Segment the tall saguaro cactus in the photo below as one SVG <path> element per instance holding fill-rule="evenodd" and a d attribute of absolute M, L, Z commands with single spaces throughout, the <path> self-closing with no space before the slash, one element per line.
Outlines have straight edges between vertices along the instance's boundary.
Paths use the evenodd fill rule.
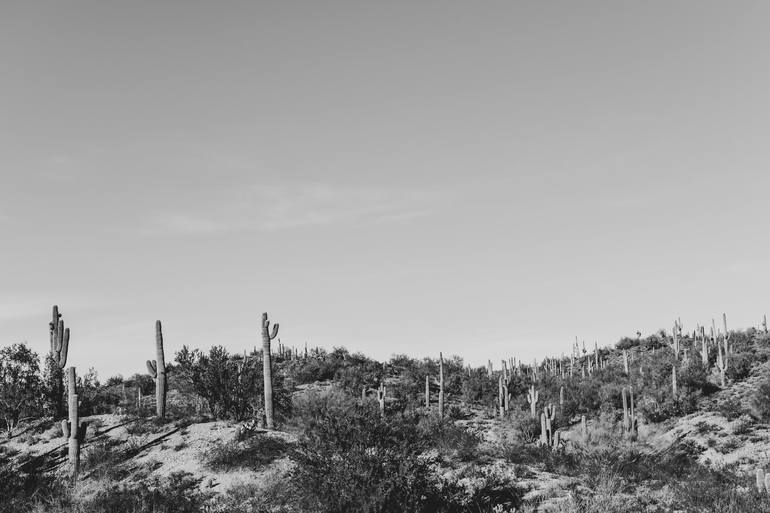
<path fill-rule="evenodd" d="M 48 385 L 53 412 L 56 418 L 64 417 L 64 409 L 63 396 L 64 392 L 63 377 L 63 371 L 65 367 L 67 359 L 70 334 L 69 328 L 64 329 L 64 323 L 59 312 L 57 304 L 52 307 L 52 320 L 49 324 L 50 346 L 50 352 L 47 359 L 47 370 L 49 382 Z"/>
<path fill-rule="evenodd" d="M 273 400 L 272 377 L 272 365 L 270 345 L 270 341 L 276 338 L 280 324 L 275 323 L 271 332 L 269 328 L 270 324 L 268 318 L 268 312 L 262 313 L 262 326 L 263 358 L 264 391 L 266 427 L 270 430 L 274 430 L 274 413 Z"/>
<path fill-rule="evenodd" d="M 439 418 L 444 418 L 444 366 L 443 353 L 440 352 L 439 365 L 439 395 L 438 402 Z"/>
<path fill-rule="evenodd" d="M 73 482 L 76 481 L 79 470 L 80 444 L 84 441 L 86 433 L 87 425 L 79 420 L 78 403 L 78 396 L 76 392 L 76 378 L 75 367 L 68 367 L 68 405 L 69 421 L 65 420 L 61 422 L 63 436 L 68 440 L 68 457 L 71 468 Z"/>
<path fill-rule="evenodd" d="M 430 386 L 429 379 L 430 379 L 428 375 L 426 375 L 425 378 L 425 408 L 428 409 L 430 408 Z"/>
<path fill-rule="evenodd" d="M 165 418 L 167 386 L 166 372 L 161 321 L 157 319 L 156 324 L 156 360 L 147 360 L 147 367 L 150 374 L 156 381 L 156 413 L 159 418 Z"/>

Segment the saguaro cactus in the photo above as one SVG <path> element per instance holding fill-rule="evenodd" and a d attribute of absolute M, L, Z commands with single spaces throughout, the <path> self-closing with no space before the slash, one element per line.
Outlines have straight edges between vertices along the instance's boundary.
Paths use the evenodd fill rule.
<path fill-rule="evenodd" d="M 677 394 L 678 387 L 677 386 L 677 371 L 676 364 L 675 362 L 672 366 L 672 392 L 675 397 Z"/>
<path fill-rule="evenodd" d="M 541 443 L 553 449 L 557 449 L 560 442 L 560 437 L 558 431 L 553 430 L 553 421 L 555 417 L 556 410 L 552 403 L 545 407 L 544 411 L 541 415 Z"/>
<path fill-rule="evenodd" d="M 70 335 L 70 328 L 64 328 L 64 323 L 59 312 L 57 304 L 52 307 L 52 320 L 49 324 L 50 346 L 50 351 L 47 362 L 50 394 L 53 412 L 56 418 L 64 417 L 64 411 L 63 396 L 64 392 L 63 377 L 63 371 L 66 365 Z"/>
<path fill-rule="evenodd" d="M 84 441 L 86 433 L 87 425 L 79 419 L 78 404 L 78 396 L 76 392 L 76 378 L 75 367 L 68 367 L 68 407 L 69 421 L 65 420 L 61 420 L 62 431 L 64 438 L 68 440 L 68 457 L 71 468 L 72 482 L 76 481 L 79 470 L 80 444 Z"/>
<path fill-rule="evenodd" d="M 720 372 L 721 386 L 724 387 L 726 386 L 726 371 L 728 367 L 728 362 L 727 355 L 718 341 L 716 342 L 717 348 L 717 360 L 716 365 Z"/>
<path fill-rule="evenodd" d="M 156 360 L 147 360 L 147 370 L 156 382 L 156 415 L 160 418 L 165 418 L 167 388 L 166 371 L 161 321 L 157 319 L 156 324 Z"/>
<path fill-rule="evenodd" d="M 528 392 L 527 396 L 527 400 L 530 405 L 531 417 L 536 419 L 537 417 L 536 407 L 539 397 L 539 393 L 535 389 L 534 385 L 531 385 Z"/>
<path fill-rule="evenodd" d="M 635 408 L 633 392 L 633 387 L 628 387 L 628 390 L 624 387 L 622 390 L 622 395 L 624 415 L 623 416 L 624 430 L 627 435 L 632 441 L 636 439 L 637 435 L 637 422 L 635 414 Z"/>
<path fill-rule="evenodd" d="M 264 391 L 265 411 L 266 427 L 270 430 L 274 430 L 274 412 L 273 401 L 272 378 L 272 364 L 270 346 L 270 341 L 276 338 L 280 324 L 275 323 L 271 333 L 269 327 L 268 312 L 262 313 L 262 327 L 263 359 Z"/>
<path fill-rule="evenodd" d="M 498 402 L 499 414 L 502 419 L 505 415 L 505 407 L 504 388 L 503 383 L 504 379 L 501 374 L 498 378 Z"/>
<path fill-rule="evenodd" d="M 756 486 L 757 490 L 760 494 L 765 492 L 765 473 L 762 468 L 758 468 L 755 470 Z"/>
<path fill-rule="evenodd" d="M 427 374 L 425 377 L 425 405 L 426 409 L 430 409 L 430 390 L 429 377 Z"/>
<path fill-rule="evenodd" d="M 383 382 L 378 389 L 377 393 L 377 397 L 379 404 L 380 415 L 383 419 L 385 416 L 385 408 L 386 388 Z"/>
<path fill-rule="evenodd" d="M 439 365 L 439 396 L 438 401 L 439 417 L 443 419 L 444 413 L 444 368 L 443 353 L 440 352 Z"/>
<path fill-rule="evenodd" d="M 671 345 L 674 356 L 674 360 L 678 360 L 680 349 L 680 345 L 679 336 L 680 328 L 676 320 L 672 331 L 672 341 Z"/>
<path fill-rule="evenodd" d="M 588 433 L 587 424 L 585 415 L 581 415 L 581 432 L 584 445 L 588 442 L 589 438 Z"/>

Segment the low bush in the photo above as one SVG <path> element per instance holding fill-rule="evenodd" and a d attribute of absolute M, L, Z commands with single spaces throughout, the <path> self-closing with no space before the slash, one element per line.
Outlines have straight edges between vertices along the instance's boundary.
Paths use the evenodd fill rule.
<path fill-rule="evenodd" d="M 272 437 L 263 434 L 254 436 L 243 440 L 231 440 L 227 442 L 218 442 L 207 448 L 201 455 L 203 463 L 209 468 L 215 470 L 226 471 L 238 468 L 254 470 L 259 470 L 277 459 L 286 455 L 289 448 L 288 444 L 280 438 Z"/>

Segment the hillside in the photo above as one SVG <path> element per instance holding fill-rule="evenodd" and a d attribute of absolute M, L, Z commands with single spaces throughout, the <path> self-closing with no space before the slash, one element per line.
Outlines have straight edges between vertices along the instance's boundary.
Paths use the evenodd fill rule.
<path fill-rule="evenodd" d="M 79 409 L 88 428 L 82 442 L 77 483 L 71 484 L 67 440 L 50 416 L 31 416 L 0 442 L 3 511 L 465 511 L 488 512 L 525 511 L 770 511 L 770 497 L 756 490 L 755 471 L 768 465 L 770 442 L 768 391 L 770 337 L 761 329 L 714 334 L 659 333 L 645 339 L 623 339 L 614 347 L 587 351 L 574 345 L 572 355 L 526 365 L 512 358 L 496 367 L 470 368 L 458 357 L 416 361 L 400 354 L 383 363 L 343 349 L 300 351 L 280 346 L 272 356 L 277 429 L 264 429 L 261 354 L 232 355 L 217 347 L 206 353 L 186 348 L 168 363 L 169 390 L 165 420 L 153 416 L 153 384 L 144 374 L 100 384 L 93 376 L 78 378 Z"/>

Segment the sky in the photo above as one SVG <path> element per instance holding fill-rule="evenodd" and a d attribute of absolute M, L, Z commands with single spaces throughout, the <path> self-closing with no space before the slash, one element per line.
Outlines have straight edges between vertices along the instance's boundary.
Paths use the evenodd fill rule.
<path fill-rule="evenodd" d="M 770 209 L 770 67 L 768 63 L 770 3 L 762 1 L 377 1 L 3 1 L 0 5 L 0 346 L 25 341 L 42 355 L 47 351 L 51 305 L 57 303 L 72 334 L 68 366 L 95 367 L 101 377 L 143 372 L 145 359 L 154 358 L 154 322 L 163 321 L 167 360 L 184 344 L 204 349 L 219 343 L 235 353 L 260 345 L 260 313 L 280 323 L 279 337 L 286 345 L 342 346 L 380 359 L 403 353 L 420 358 L 457 353 L 474 366 L 512 356 L 526 360 L 568 352 L 575 337 L 604 347 L 640 330 L 645 336 L 682 318 L 686 331 L 726 312 L 732 328 L 758 325 L 768 309 L 770 243 L 766 232 Z"/>

